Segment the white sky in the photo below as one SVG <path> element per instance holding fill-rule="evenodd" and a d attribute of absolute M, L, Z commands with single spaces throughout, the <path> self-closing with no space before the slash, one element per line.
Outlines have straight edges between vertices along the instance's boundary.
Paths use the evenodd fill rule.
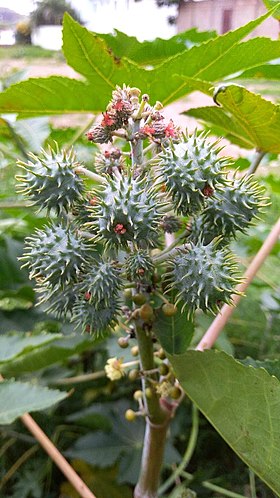
<path fill-rule="evenodd" d="M 104 0 L 99 3 L 92 0 L 70 0 L 70 3 L 77 9 L 81 16 L 86 22 L 86 26 L 93 31 L 101 32 L 111 32 L 114 27 L 130 35 L 136 36 L 141 40 L 159 37 L 167 38 L 175 34 L 175 28 L 167 24 L 167 17 L 176 14 L 176 7 L 168 7 L 158 8 L 154 0 L 144 0 L 138 2 L 123 0 L 119 0 L 112 2 Z M 6 7 L 24 15 L 28 15 L 34 8 L 35 4 L 35 0 L 0 0 L 0 7 Z M 111 5 L 115 4 L 115 10 Z M 94 6 L 95 2 L 97 5 L 96 9 Z"/>

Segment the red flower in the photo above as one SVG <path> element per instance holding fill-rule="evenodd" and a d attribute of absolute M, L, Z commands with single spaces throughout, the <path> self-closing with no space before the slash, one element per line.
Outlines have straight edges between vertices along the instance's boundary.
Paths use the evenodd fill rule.
<path fill-rule="evenodd" d="M 119 100 L 113 105 L 113 109 L 115 109 L 116 111 L 120 111 L 119 112 L 123 110 L 125 104 L 124 104 L 123 100 L 119 99 L 121 100 Z"/>
<path fill-rule="evenodd" d="M 170 120 L 168 125 L 165 128 L 165 136 L 168 137 L 175 138 L 177 134 L 175 128 L 174 129 L 174 124 L 172 120 Z"/>
<path fill-rule="evenodd" d="M 108 126 L 109 127 L 115 124 L 115 120 L 112 118 L 108 112 L 104 112 L 106 113 L 103 113 L 103 119 L 101 123 L 102 126 L 104 127 Z"/>
<path fill-rule="evenodd" d="M 114 228 L 114 232 L 117 234 L 121 235 L 125 234 L 127 230 L 126 229 L 123 224 L 119 224 L 121 223 L 117 224 Z"/>
<path fill-rule="evenodd" d="M 204 188 L 202 190 L 203 195 L 206 197 L 211 197 L 213 195 L 214 191 L 214 189 L 208 184 L 206 184 Z"/>
<path fill-rule="evenodd" d="M 142 134 L 149 136 L 149 135 L 153 135 L 155 133 L 155 129 L 152 126 L 146 125 L 140 129 L 139 132 Z"/>

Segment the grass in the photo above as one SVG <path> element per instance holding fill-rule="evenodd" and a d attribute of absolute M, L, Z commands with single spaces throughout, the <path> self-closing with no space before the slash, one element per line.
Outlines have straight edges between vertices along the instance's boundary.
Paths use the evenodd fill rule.
<path fill-rule="evenodd" d="M 20 59 L 25 58 L 29 59 L 44 58 L 54 58 L 58 60 L 63 60 L 61 52 L 42 48 L 42 47 L 30 45 L 15 45 L 11 46 L 0 46 L 0 60 L 7 59 Z"/>

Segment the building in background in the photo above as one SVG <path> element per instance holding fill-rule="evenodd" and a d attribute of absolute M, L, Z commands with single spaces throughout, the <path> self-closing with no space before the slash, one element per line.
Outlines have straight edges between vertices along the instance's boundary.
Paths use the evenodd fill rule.
<path fill-rule="evenodd" d="M 233 30 L 243 25 L 265 13 L 266 9 L 262 0 L 181 0 L 179 4 L 177 22 L 177 31 L 180 32 L 187 30 L 195 26 L 200 30 L 215 30 L 220 34 Z M 270 37 L 277 40 L 279 33 L 279 24 L 277 20 L 269 18 L 259 26 L 249 35 L 250 37 L 261 36 Z"/>

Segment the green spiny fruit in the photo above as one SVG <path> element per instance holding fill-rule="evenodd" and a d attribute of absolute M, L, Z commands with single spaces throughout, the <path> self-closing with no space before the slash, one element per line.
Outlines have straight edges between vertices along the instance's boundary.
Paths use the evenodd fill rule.
<path fill-rule="evenodd" d="M 129 254 L 125 261 L 125 269 L 128 279 L 132 281 L 137 280 L 150 280 L 151 275 L 154 270 L 154 265 L 150 256 L 146 251 L 140 250 Z"/>
<path fill-rule="evenodd" d="M 18 190 L 26 197 L 31 200 L 33 204 L 39 207 L 39 210 L 45 208 L 49 211 L 53 208 L 58 214 L 64 210 L 68 211 L 75 201 L 81 199 L 84 189 L 83 181 L 75 172 L 75 168 L 79 165 L 75 160 L 75 155 L 73 151 L 67 152 L 63 150 L 59 151 L 58 146 L 55 152 L 50 146 L 48 151 L 42 151 L 41 155 L 37 156 L 31 153 L 30 154 L 31 161 L 27 163 L 20 161 L 18 163 L 26 172 L 24 176 L 18 176 L 17 178 L 21 183 Z"/>
<path fill-rule="evenodd" d="M 36 289 L 39 294 L 41 294 L 40 299 L 38 304 L 45 304 L 46 306 L 45 311 L 48 313 L 53 313 L 57 318 L 61 319 L 65 319 L 69 315 L 71 316 L 73 313 L 73 307 L 76 300 L 76 291 L 75 286 L 71 285 L 65 286 L 62 289 L 61 287 L 54 289 L 47 283 L 42 285 L 38 285 Z"/>
<path fill-rule="evenodd" d="M 97 337 L 102 336 L 111 331 L 117 323 L 117 315 L 119 311 L 119 304 L 117 299 L 111 299 L 110 303 L 105 303 L 105 301 L 101 301 L 97 304 L 90 302 L 84 294 L 81 294 L 77 299 L 73 309 L 73 316 L 72 321 L 77 323 L 77 327 L 81 326 L 83 332 L 93 334 Z"/>
<path fill-rule="evenodd" d="M 252 219 L 257 216 L 261 208 L 265 205 L 263 195 L 263 189 L 253 180 L 253 176 L 246 176 L 240 179 L 235 178 L 230 184 L 223 186 L 223 189 L 216 191 L 213 197 L 209 198 L 207 206 L 202 216 L 203 221 L 208 227 L 212 226 L 212 230 L 213 236 L 222 235 L 227 237 L 235 235 L 236 231 L 244 232 L 250 224 Z"/>
<path fill-rule="evenodd" d="M 87 270 L 83 276 L 82 281 L 77 287 L 79 292 L 84 295 L 85 300 L 97 307 L 101 302 L 109 306 L 110 305 L 110 301 L 117 297 L 122 285 L 122 280 L 120 277 L 120 271 L 116 268 L 112 262 L 106 261 L 100 258 L 87 265 Z"/>
<path fill-rule="evenodd" d="M 92 223 L 88 224 L 89 229 L 98 230 L 101 239 L 105 240 L 108 246 L 113 247 L 127 247 L 128 243 L 132 242 L 136 243 L 138 247 L 145 247 L 154 246 L 158 236 L 160 215 L 159 208 L 163 205 L 157 198 L 156 192 L 152 187 L 147 185 L 148 181 L 147 178 L 141 178 L 134 179 L 130 177 L 116 178 L 111 179 L 107 177 L 107 185 L 99 197 L 99 201 L 96 206 L 92 206 L 91 210 L 93 219 Z"/>
<path fill-rule="evenodd" d="M 89 249 L 82 239 L 78 236 L 67 226 L 60 224 L 56 225 L 52 224 L 44 227 L 44 230 L 36 230 L 34 235 L 26 238 L 25 254 L 21 259 L 27 262 L 22 266 L 28 266 L 30 270 L 30 278 L 35 278 L 39 284 L 48 282 L 52 287 L 55 290 L 68 284 L 72 281 L 76 281 L 82 265 L 86 263 L 86 259 Z"/>
<path fill-rule="evenodd" d="M 159 155 L 160 159 L 159 161 L 160 175 L 166 185 L 167 190 L 171 193 L 175 206 L 178 212 L 184 215 L 195 212 L 201 209 L 205 203 L 205 199 L 212 196 L 218 182 L 223 183 L 225 180 L 224 170 L 226 159 L 222 159 L 217 156 L 220 151 L 216 144 L 208 143 L 204 135 L 198 136 L 196 133 L 190 137 L 182 136 L 182 141 L 176 144 L 172 143 Z"/>
<path fill-rule="evenodd" d="M 183 301 L 183 308 L 186 308 L 191 315 L 195 310 L 199 308 L 206 312 L 208 310 L 214 313 L 218 311 L 221 303 L 231 303 L 231 294 L 236 293 L 235 285 L 241 281 L 237 276 L 237 268 L 233 261 L 231 253 L 226 249 L 217 249 L 215 241 L 207 245 L 200 244 L 192 245 L 189 251 L 182 251 L 177 255 L 173 261 L 173 269 L 169 274 L 171 281 L 170 287 L 174 289 L 176 293 L 176 303 Z"/>

